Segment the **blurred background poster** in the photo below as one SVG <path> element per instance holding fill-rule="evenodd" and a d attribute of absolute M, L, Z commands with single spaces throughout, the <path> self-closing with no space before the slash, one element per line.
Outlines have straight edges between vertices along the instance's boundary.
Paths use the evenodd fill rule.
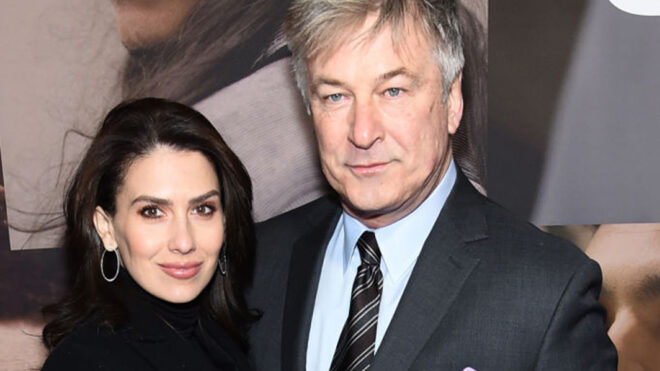
<path fill-rule="evenodd" d="M 118 63 L 123 49 L 113 29 L 112 10 L 109 3 L 78 0 L 64 2 L 49 0 L 30 2 L 12 0 L 3 3 L 3 10 L 0 14 L 0 43 L 3 51 L 0 55 L 0 149 L 2 160 L 3 199 L 7 205 L 2 210 L 10 225 L 8 237 L 4 223 L 0 237 L 0 370 L 22 370 L 39 368 L 45 355 L 40 339 L 42 321 L 39 310 L 41 306 L 58 298 L 62 293 L 66 282 L 63 254 L 59 249 L 42 249 L 57 246 L 57 233 L 50 223 L 61 209 L 61 200 L 67 176 L 85 144 L 84 137 L 73 133 L 89 131 L 118 95 L 115 88 Z M 35 236 L 29 231 L 44 226 L 44 233 Z"/>
<path fill-rule="evenodd" d="M 660 269 L 660 174 L 657 163 L 660 158 L 660 47 L 660 4 L 656 1 L 618 0 L 574 0 L 538 1 L 491 2 L 489 13 L 489 110 L 487 151 L 488 193 L 496 201 L 550 232 L 571 240 L 599 263 L 603 272 L 603 287 L 600 300 L 607 310 L 608 333 L 619 353 L 619 370 L 656 370 L 660 364 Z"/>
<path fill-rule="evenodd" d="M 660 221 L 660 174 L 657 163 L 660 156 L 660 47 L 660 17 L 635 15 L 624 11 L 605 0 L 559 0 L 555 1 L 513 1 L 492 3 L 490 7 L 489 72 L 488 190 L 491 197 L 537 225 L 622 223 Z M 616 3 L 643 4 L 659 3 L 621 0 Z"/>

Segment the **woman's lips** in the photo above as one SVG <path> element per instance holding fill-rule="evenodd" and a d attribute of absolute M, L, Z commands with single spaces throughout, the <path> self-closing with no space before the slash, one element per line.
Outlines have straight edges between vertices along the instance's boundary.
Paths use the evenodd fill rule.
<path fill-rule="evenodd" d="M 198 273 L 201 268 L 202 262 L 189 262 L 187 263 L 164 263 L 158 264 L 164 272 L 172 277 L 179 279 L 186 279 L 190 278 L 194 276 Z"/>

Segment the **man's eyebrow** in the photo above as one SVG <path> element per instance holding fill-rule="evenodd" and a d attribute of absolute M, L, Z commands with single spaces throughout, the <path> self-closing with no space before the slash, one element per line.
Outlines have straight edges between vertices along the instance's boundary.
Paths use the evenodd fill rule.
<path fill-rule="evenodd" d="M 404 76 L 412 80 L 412 85 L 419 85 L 420 81 L 419 76 L 413 73 L 403 66 L 394 70 L 385 73 L 379 76 L 376 81 L 378 85 L 398 76 Z M 330 78 L 320 77 L 312 81 L 311 88 L 312 92 L 316 92 L 317 88 L 321 85 L 328 85 L 338 87 L 345 87 L 344 83 L 338 80 Z"/>
<path fill-rule="evenodd" d="M 377 81 L 379 84 L 387 81 L 395 77 L 399 76 L 403 76 L 408 78 L 412 80 L 413 85 L 418 85 L 420 81 L 420 77 L 413 73 L 404 67 L 400 67 L 400 68 L 387 72 L 378 77 Z"/>
<path fill-rule="evenodd" d="M 338 80 L 330 78 L 320 77 L 312 81 L 311 86 L 311 90 L 312 92 L 316 92 L 319 86 L 324 85 L 328 85 L 338 87 L 345 87 L 345 84 Z"/>
<path fill-rule="evenodd" d="M 660 297 L 660 274 L 652 274 L 645 277 L 639 286 L 636 290 L 636 295 L 639 300 L 649 300 L 654 299 Z"/>

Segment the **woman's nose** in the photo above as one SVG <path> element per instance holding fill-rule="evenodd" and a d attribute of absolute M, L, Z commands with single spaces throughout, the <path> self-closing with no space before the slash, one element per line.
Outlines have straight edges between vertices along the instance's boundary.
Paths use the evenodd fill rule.
<path fill-rule="evenodd" d="M 189 222 L 186 218 L 177 220 L 179 221 L 173 223 L 170 242 L 170 250 L 183 254 L 187 254 L 195 249 L 195 245 L 191 226 Z"/>

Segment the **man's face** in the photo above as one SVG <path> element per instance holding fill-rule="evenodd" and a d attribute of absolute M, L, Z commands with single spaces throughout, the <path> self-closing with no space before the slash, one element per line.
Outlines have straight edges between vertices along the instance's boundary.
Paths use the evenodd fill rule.
<path fill-rule="evenodd" d="M 341 195 L 344 208 L 368 226 L 374 228 L 387 225 L 405 216 L 421 203 L 441 180 L 450 160 L 449 134 L 453 134 L 459 126 L 463 104 L 460 88 L 460 79 L 455 80 L 445 104 L 442 99 L 442 75 L 428 42 L 415 28 L 408 28 L 403 34 L 398 47 L 394 48 L 390 27 L 384 27 L 375 37 L 352 37 L 334 50 L 308 62 L 309 97 L 320 153 L 323 171 L 331 186 Z M 370 29 L 375 17 L 370 16 L 356 35 L 362 35 Z"/>

